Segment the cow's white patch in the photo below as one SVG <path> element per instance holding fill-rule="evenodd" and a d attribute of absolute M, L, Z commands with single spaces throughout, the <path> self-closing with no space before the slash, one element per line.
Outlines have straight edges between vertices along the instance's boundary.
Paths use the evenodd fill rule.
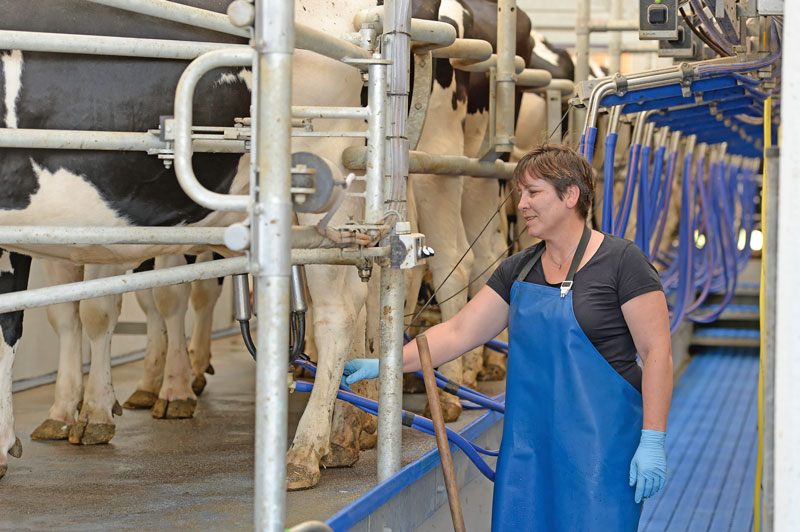
<path fill-rule="evenodd" d="M 605 77 L 606 75 L 601 66 L 596 62 L 590 59 L 589 65 L 592 77 L 596 79 Z"/>
<path fill-rule="evenodd" d="M 7 252 L 1 252 L 0 257 L 0 274 L 5 273 L 13 273 L 14 271 L 13 265 L 11 263 L 10 258 L 10 254 Z"/>
<path fill-rule="evenodd" d="M 464 32 L 464 23 L 463 21 L 464 9 L 460 3 L 452 0 L 446 0 L 441 3 L 438 14 L 440 21 L 442 16 L 444 16 L 456 22 L 458 27 L 457 32 L 459 37 L 463 38 Z"/>
<path fill-rule="evenodd" d="M 236 74 L 230 73 L 231 72 L 222 73 L 216 81 L 216 85 L 232 85 L 243 81 L 250 90 L 252 83 L 252 74 L 248 69 L 243 69 Z"/>
<path fill-rule="evenodd" d="M 22 225 L 107 226 L 120 226 L 129 225 L 126 220 L 115 213 L 102 199 L 96 189 L 81 177 L 62 168 L 53 173 L 41 167 L 31 157 L 30 161 L 39 183 L 39 189 L 31 198 L 30 204 L 23 210 L 0 210 L 0 224 Z"/>
<path fill-rule="evenodd" d="M 530 34 L 535 43 L 533 51 L 534 54 L 555 67 L 558 67 L 559 59 L 558 54 L 554 51 L 545 43 L 544 36 L 534 31 Z"/>
<path fill-rule="evenodd" d="M 0 62 L 2 62 L 3 70 L 5 92 L 4 93 L 4 101 L 6 109 L 6 114 L 4 118 L 6 128 L 17 128 L 16 102 L 21 90 L 21 85 L 23 62 L 22 52 L 18 50 L 13 50 L 8 54 L 4 54 L 0 55 Z"/>

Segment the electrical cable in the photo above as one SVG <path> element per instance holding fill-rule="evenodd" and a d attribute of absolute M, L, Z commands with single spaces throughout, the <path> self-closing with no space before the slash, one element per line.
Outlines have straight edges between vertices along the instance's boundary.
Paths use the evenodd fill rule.
<path fill-rule="evenodd" d="M 691 31 L 706 44 L 722 57 L 730 56 L 723 49 L 715 44 L 705 32 L 701 32 L 689 18 L 682 6 L 679 11 L 684 21 Z"/>
<path fill-rule="evenodd" d="M 429 298 L 420 310 L 416 312 L 408 326 L 406 327 L 404 332 L 407 332 L 424 310 L 426 310 L 437 294 L 460 264 L 468 254 L 478 240 L 489 226 L 491 222 L 500 212 L 502 208 L 513 192 L 513 186 L 512 188 L 503 200 L 478 234 L 469 245 L 467 249 L 444 279 Z"/>

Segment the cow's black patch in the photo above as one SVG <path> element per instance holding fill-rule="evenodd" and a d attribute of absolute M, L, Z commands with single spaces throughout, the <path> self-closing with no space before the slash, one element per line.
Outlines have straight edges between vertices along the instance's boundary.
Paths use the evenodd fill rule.
<path fill-rule="evenodd" d="M 557 55 L 557 66 L 543 59 L 537 53 L 536 43 L 532 40 L 533 47 L 529 63 L 529 68 L 542 69 L 549 71 L 554 79 L 574 79 L 574 64 L 568 52 L 551 44 L 547 39 L 543 39 L 542 44 L 551 52 Z"/>
<path fill-rule="evenodd" d="M 144 261 L 132 271 L 136 273 L 150 271 L 154 270 L 155 265 L 154 265 L 156 259 L 152 258 Z"/>
<path fill-rule="evenodd" d="M 473 38 L 486 40 L 492 44 L 493 50 L 497 51 L 497 2 L 490 0 L 459 0 L 462 5 L 466 6 L 471 10 L 473 23 Z M 488 78 L 485 73 L 472 73 L 469 77 L 469 84 L 468 113 L 473 114 L 483 111 L 488 111 L 489 105 L 489 85 Z M 516 12 L 517 19 L 516 28 L 516 55 L 529 59 L 533 44 L 530 36 L 531 24 L 529 17 L 519 8 Z"/>
<path fill-rule="evenodd" d="M 27 286 L 31 261 L 30 257 L 14 253 L 10 253 L 10 261 L 13 268 L 13 272 L 0 272 L 0 294 L 5 294 L 25 290 Z M 0 327 L 5 343 L 9 346 L 14 346 L 22 336 L 23 320 L 23 311 L 18 311 L 0 314 Z M 0 257 L 9 252 L 0 248 Z"/>
<path fill-rule="evenodd" d="M 4 81 L 4 63 L 0 60 L 0 127 L 6 127 L 5 119 L 7 112 L 7 108 L 5 102 L 5 93 L 6 89 Z M 0 50 L 0 59 L 5 55 L 7 55 L 7 51 Z"/>
<path fill-rule="evenodd" d="M 18 128 L 63 129 L 142 132 L 158 127 L 160 115 L 173 115 L 173 101 L 176 84 L 188 62 L 167 60 L 27 52 L 23 54 L 22 88 L 17 106 Z M 47 150 L 1 150 L 0 155 L 0 190 L 14 192 L 0 195 L 0 208 L 24 209 L 39 188 L 30 160 L 51 172 L 64 169 L 80 176 L 94 187 L 109 207 L 133 224 L 161 226 L 197 222 L 210 212 L 189 199 L 180 188 L 172 169 L 166 169 L 159 159 L 141 152 L 114 152 Z M 45 0 L 32 0 L 22 3 L 11 0 L 0 0 L 0 28 L 7 29 L 245 43 L 243 39 L 189 27 L 76 0 L 65 0 L 55 3 Z M 234 117 L 249 116 L 250 97 L 244 82 L 217 83 L 224 72 L 235 77 L 239 69 L 218 69 L 205 76 L 195 92 L 194 125 L 232 125 Z M 233 154 L 220 155 L 198 154 L 193 157 L 195 172 L 205 186 L 218 192 L 227 192 L 235 175 L 240 156 Z M 212 0 L 195 0 L 183 3 L 223 12 L 228 2 Z"/>

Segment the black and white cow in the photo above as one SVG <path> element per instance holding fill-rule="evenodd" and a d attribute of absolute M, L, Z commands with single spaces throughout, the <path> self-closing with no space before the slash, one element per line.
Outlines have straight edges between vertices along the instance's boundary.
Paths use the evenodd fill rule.
<path fill-rule="evenodd" d="M 0 158 L 0 225 L 128 226 L 141 225 L 223 225 L 234 220 L 231 215 L 211 212 L 194 204 L 181 190 L 172 171 L 156 158 L 139 152 L 3 149 Z M 0 51 L 0 115 L 6 128 L 143 131 L 157 127 L 160 116 L 172 114 L 174 88 L 188 61 L 6 51 Z M 242 39 L 75 0 L 59 2 L 2 0 L 0 5 L 2 29 L 230 43 L 244 43 Z M 14 250 L 39 257 L 85 264 L 88 278 L 115 273 L 150 256 L 186 251 L 180 246 L 20 246 Z M 249 114 L 249 90 L 239 69 L 218 69 L 201 82 L 194 111 L 197 125 L 224 125 Z M 112 411 L 117 408 L 106 360 L 93 359 L 79 420 L 86 424 L 86 443 L 108 440 L 113 431 Z M 4 331 L 0 349 L 0 365 L 4 367 L 0 391 L 0 466 L 6 468 L 6 451 L 15 444 L 10 391 L 10 369 L 21 330 L 21 312 L 1 316 Z M 244 158 L 237 155 L 197 154 L 193 160 L 196 173 L 205 186 L 222 193 L 244 192 L 248 181 Z M 104 352 L 119 313 L 119 296 L 81 302 L 80 315 L 96 353 Z M 195 402 L 184 337 L 174 347 L 184 354 L 167 361 L 165 381 L 172 383 L 160 390 L 161 398 L 174 407 Z M 25 287 L 28 270 L 21 255 L 4 253 L 12 267 L 5 268 L 3 292 Z M 196 0 L 190 5 L 223 12 L 228 2 Z M 155 300 L 175 289 L 155 290 Z M 165 308 L 165 318 L 178 309 Z M 189 416 L 193 408 L 183 408 Z"/>
<path fill-rule="evenodd" d="M 236 215 L 211 212 L 192 203 L 179 188 L 173 172 L 152 156 L 131 152 L 20 150 L 0 150 L 0 225 L 36 224 L 89 226 L 182 225 L 224 226 L 237 219 Z M 1 56 L 0 107 L 5 127 L 142 131 L 157 127 L 160 115 L 171 115 L 176 82 L 188 62 L 179 61 L 4 51 Z M 330 432 L 335 395 L 345 358 L 353 352 L 363 354 L 363 341 L 354 342 L 367 291 L 354 268 L 335 266 L 310 266 L 306 268 L 314 312 L 314 327 L 320 361 L 315 388 L 288 455 L 290 487 L 311 487 L 318 481 L 320 457 L 334 455 L 325 465 L 350 465 L 358 455 L 331 453 Z M 6 29 L 239 43 L 241 39 L 74 0 L 60 2 L 0 0 L 0 27 Z M 298 49 L 293 72 L 293 101 L 294 105 L 359 106 L 362 75 L 353 67 Z M 191 251 L 182 246 L 21 246 L 13 250 L 34 256 L 87 264 L 86 272 L 91 278 L 156 255 L 157 264 L 171 265 L 173 256 Z M 207 75 L 197 88 L 194 115 L 195 125 L 227 125 L 250 112 L 246 73 L 233 69 L 220 69 Z M 8 453 L 19 454 L 13 429 L 10 369 L 21 332 L 21 312 L 1 316 L 3 339 L 0 345 L 0 466 L 5 473 Z M 297 0 L 294 6 L 297 22 L 334 34 L 353 31 L 352 20 L 357 11 L 375 6 L 375 0 L 343 0 L 334 4 L 320 0 Z M 195 397 L 191 387 L 193 373 L 186 354 L 185 338 L 181 330 L 168 352 L 159 398 L 167 403 L 166 409 L 191 411 Z M 198 154 L 192 159 L 196 174 L 206 187 L 221 193 L 244 193 L 248 180 L 247 156 Z M 112 423 L 115 398 L 104 360 L 91 370 L 79 419 L 87 423 L 85 430 L 102 435 Z M 107 342 L 118 316 L 118 297 L 80 302 L 80 315 L 93 343 Z M 29 258 L 4 251 L 0 294 L 25 288 Z M 338 163 L 342 149 L 358 143 L 357 139 L 341 138 L 297 139 L 292 149 L 316 152 Z M 185 310 L 186 286 L 155 289 L 154 299 L 167 325 Z M 362 218 L 363 202 L 349 197 L 331 221 L 332 226 Z M 229 0 L 195 0 L 183 3 L 223 13 Z M 332 120 L 325 123 L 335 130 L 364 130 L 361 121 Z M 314 224 L 321 215 L 300 215 L 300 224 Z"/>

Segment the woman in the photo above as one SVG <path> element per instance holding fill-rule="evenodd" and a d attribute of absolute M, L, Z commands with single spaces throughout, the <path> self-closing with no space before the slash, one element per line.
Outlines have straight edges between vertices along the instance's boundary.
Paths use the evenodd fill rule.
<path fill-rule="evenodd" d="M 636 531 L 643 499 L 662 489 L 666 474 L 664 439 L 672 385 L 672 364 L 667 305 L 659 277 L 642 252 L 631 242 L 588 229 L 585 222 L 593 192 L 592 170 L 587 161 L 566 147 L 549 145 L 535 149 L 519 160 L 513 178 L 521 193 L 520 206 L 530 235 L 543 241 L 503 261 L 483 289 L 455 317 L 426 331 L 434 366 L 441 365 L 486 342 L 508 326 L 510 337 L 505 420 L 494 491 L 492 530 L 595 530 Z M 352 360 L 345 369 L 347 384 L 379 375 L 377 360 Z M 404 346 L 403 371 L 420 370 L 415 341 Z M 637 351 L 645 369 L 636 364 Z"/>

